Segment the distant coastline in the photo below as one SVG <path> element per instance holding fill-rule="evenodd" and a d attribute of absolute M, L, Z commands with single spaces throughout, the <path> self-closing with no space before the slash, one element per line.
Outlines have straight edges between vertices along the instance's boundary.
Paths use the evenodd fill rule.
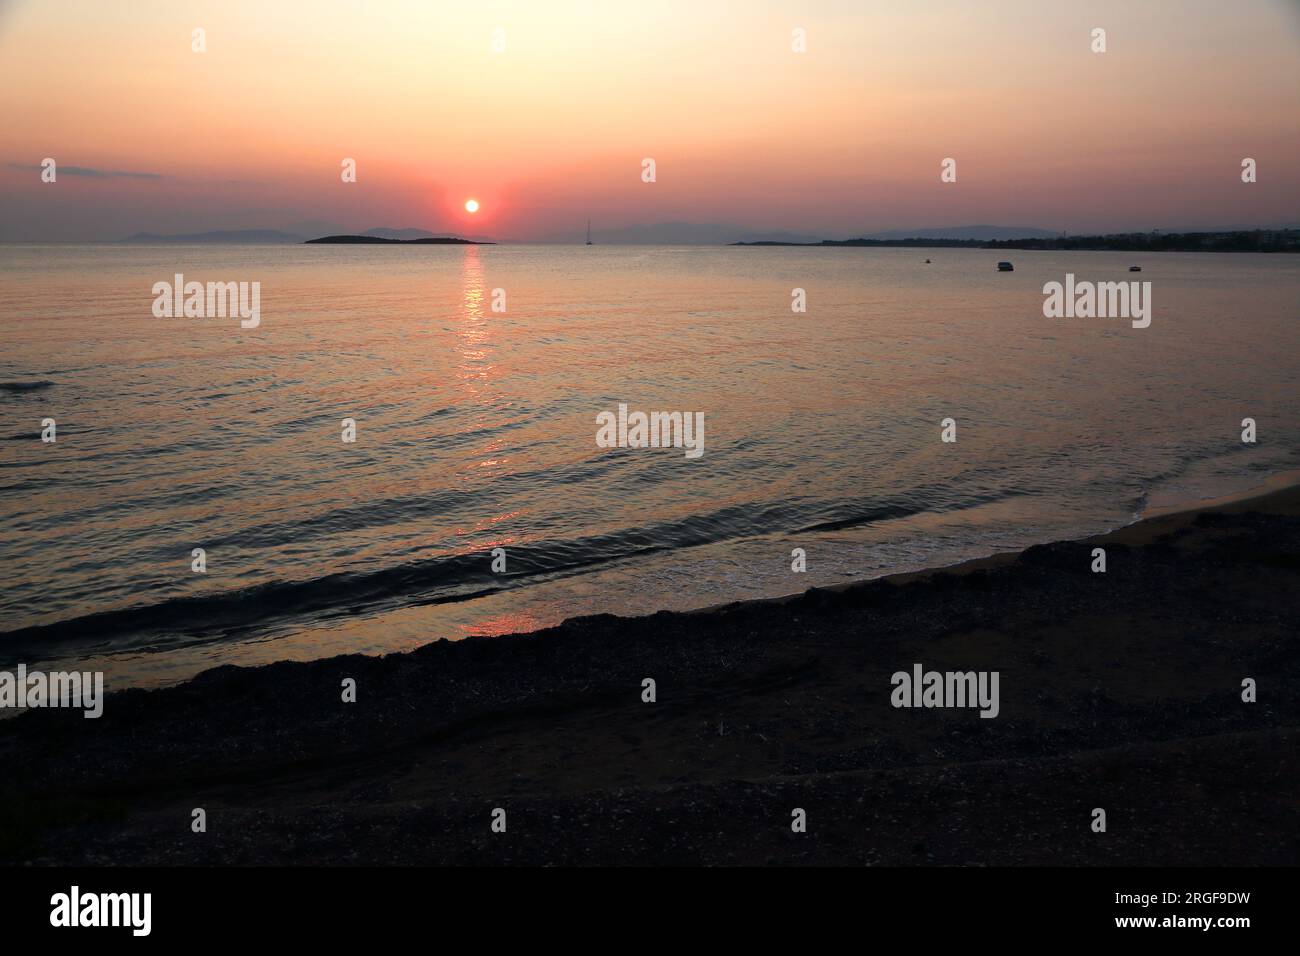
<path fill-rule="evenodd" d="M 1088 236 L 1064 236 L 1053 238 L 1028 238 L 997 240 L 925 238 L 824 240 L 814 243 L 774 241 L 734 242 L 732 246 L 877 247 L 948 247 L 999 250 L 1180 252 L 1281 252 L 1300 253 L 1300 229 L 1173 233 L 1141 233 Z"/>
<path fill-rule="evenodd" d="M 692 224 L 668 223 L 653 227 L 635 227 L 593 234 L 599 245 L 850 247 L 881 248 L 960 248 L 994 250 L 1176 252 L 1300 252 L 1300 225 L 1288 222 L 1262 226 L 1239 226 L 1215 229 L 1113 233 L 1086 235 L 1051 233 L 1033 227 L 971 226 L 877 232 L 844 239 L 823 239 L 813 234 L 789 232 L 747 233 L 740 226 L 707 225 L 701 235 L 691 233 Z M 103 242 L 144 245 L 188 244 L 229 245 L 367 244 L 384 241 L 458 245 L 480 244 L 577 245 L 581 240 L 489 238 L 463 239 L 415 228 L 378 227 L 359 233 L 331 233 L 312 239 L 307 237 L 327 230 L 323 222 L 318 229 L 293 232 L 264 229 L 221 230 L 186 234 L 137 233 L 124 239 L 68 241 L 0 240 L 0 244 L 78 244 Z"/>
<path fill-rule="evenodd" d="M 398 239 L 364 235 L 336 235 L 307 240 L 304 244 L 434 244 L 473 245 L 485 244 L 491 245 L 496 243 L 463 239 L 451 237 L 433 237 L 410 239 Z"/>
<path fill-rule="evenodd" d="M 714 233 L 705 240 L 657 233 L 633 240 L 628 230 L 594 236 L 598 244 L 715 247 L 770 247 L 959 248 L 989 250 L 1163 252 L 1300 252 L 1300 226 L 1290 223 L 1274 226 L 1174 232 L 1153 231 L 1089 235 L 1051 234 L 1027 227 L 1023 234 L 1011 227 L 982 226 L 876 233 L 845 239 L 822 239 L 804 233 L 769 233 L 729 239 L 716 234 L 721 227 L 710 227 Z M 524 244 L 529 245 L 578 245 L 580 240 L 565 241 L 479 237 L 470 239 L 434 234 L 423 229 L 378 227 L 362 233 L 336 233 L 308 239 L 307 234 L 269 230 L 226 230 L 185 234 L 138 233 L 119 240 L 0 240 L 0 244 L 97 244 L 101 242 L 142 245 L 194 244 L 226 245 L 370 244 L 374 243 L 472 245 Z"/>

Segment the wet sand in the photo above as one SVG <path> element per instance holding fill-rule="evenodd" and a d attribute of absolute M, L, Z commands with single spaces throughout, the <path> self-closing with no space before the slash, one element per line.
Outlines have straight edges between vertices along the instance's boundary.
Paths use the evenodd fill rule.
<path fill-rule="evenodd" d="M 580 618 L 534 634 L 435 642 L 408 654 L 216 669 L 175 688 L 110 694 L 99 721 L 66 711 L 38 711 L 0 722 L 0 862 L 11 863 L 903 864 L 1276 865 L 1300 862 L 1300 651 L 1295 644 L 1300 587 L 1300 489 L 1294 488 L 1161 516 L 1091 539 L 1047 545 L 952 568 L 686 614 Z M 891 706 L 891 675 L 920 663 L 927 669 L 999 672 L 999 715 L 987 720 L 971 708 L 907 709 Z M 1090 571 L 1094 547 L 1106 548 L 1107 572 Z M 343 679 L 357 680 L 357 703 L 341 702 Z M 207 812 L 207 833 L 191 832 L 191 810 Z M 1242 679 L 1258 682 L 1258 701 L 1242 702 Z M 793 809 L 806 810 L 807 833 L 791 832 Z M 1092 832 L 1092 810 L 1106 809 L 1107 832 Z M 506 833 L 491 831 L 494 807 L 506 812 Z M 656 702 L 642 702 L 644 678 L 656 681 Z"/>

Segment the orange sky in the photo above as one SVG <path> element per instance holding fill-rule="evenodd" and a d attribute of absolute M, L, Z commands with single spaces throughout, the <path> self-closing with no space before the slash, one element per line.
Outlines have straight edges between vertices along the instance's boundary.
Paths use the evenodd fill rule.
<path fill-rule="evenodd" d="M 881 229 L 993 223 L 1081 232 L 1282 223 L 1300 221 L 1300 4 L 1287 0 L 1096 2 L 766 2 L 762 0 L 530 0 L 523 2 L 184 0 L 8 0 L 0 15 L 0 239 L 114 239 L 136 231 L 179 232 L 326 223 L 357 230 L 384 225 L 523 239 L 579 238 L 589 215 L 598 229 L 672 220 L 841 237 Z M 66 169 L 55 184 L 41 183 L 38 164 L 48 155 Z M 1247 155 L 1259 161 L 1259 182 L 1240 183 L 1240 162 Z M 342 158 L 357 159 L 358 183 L 340 182 Z M 938 180 L 943 157 L 957 159 L 958 182 Z M 640 182 L 641 158 L 656 159 L 658 182 Z M 1090 51 L 1092 28 L 1107 29 L 1107 53 Z M 807 30 L 807 53 L 791 52 L 793 28 Z M 193 28 L 206 30 L 207 53 L 191 51 Z M 483 204 L 475 218 L 462 210 L 471 195 Z M 504 29 L 505 51 L 491 49 L 495 28 Z"/>

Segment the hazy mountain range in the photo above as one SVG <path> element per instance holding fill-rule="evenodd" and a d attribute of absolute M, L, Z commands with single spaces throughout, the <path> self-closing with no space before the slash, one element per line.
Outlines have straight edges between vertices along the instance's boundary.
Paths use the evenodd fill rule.
<path fill-rule="evenodd" d="M 928 238 L 989 240 L 996 239 L 1055 237 L 1058 233 L 1031 227 L 1017 227 L 982 225 L 937 228 L 907 229 L 834 235 L 776 230 L 760 231 L 733 224 L 703 224 L 680 222 L 667 222 L 651 225 L 636 225 L 609 230 L 593 229 L 592 239 L 598 244 L 636 244 L 723 245 L 739 242 L 816 243 L 826 239 L 870 238 L 875 239 Z M 582 233 L 568 233 L 550 237 L 542 241 L 561 242 L 583 241 Z"/>
<path fill-rule="evenodd" d="M 200 233 L 180 234 L 157 234 L 141 232 L 118 241 L 128 243 L 210 243 L 235 244 L 300 243 L 304 237 L 274 230 L 221 230 Z"/>
<path fill-rule="evenodd" d="M 592 238 L 596 245 L 725 245 L 737 242 L 817 243 L 825 240 L 864 239 L 881 240 L 926 239 L 973 240 L 977 241 L 1057 238 L 1065 233 L 1024 226 L 973 225 L 935 228 L 901 229 L 833 235 L 784 231 L 757 231 L 735 224 L 666 222 L 649 225 L 635 225 L 605 230 L 593 229 Z M 295 223 L 289 231 L 264 229 L 224 230 L 183 234 L 139 233 L 118 241 L 132 243 L 196 243 L 251 244 L 299 243 L 329 235 L 354 234 L 404 240 L 451 237 L 483 241 L 511 242 L 519 240 L 501 239 L 487 235 L 460 235 L 417 228 L 376 227 L 359 234 L 337 224 L 323 222 Z M 1246 230 L 1298 228 L 1296 223 L 1266 225 L 1211 227 L 1201 230 L 1183 228 L 1160 231 L 1196 232 L 1220 232 Z M 585 238 L 585 229 L 576 232 L 556 233 L 539 240 L 522 240 L 537 243 L 582 243 Z"/>
<path fill-rule="evenodd" d="M 308 240 L 331 234 L 352 234 L 344 227 L 321 230 L 307 230 L 302 233 L 265 229 L 259 230 L 221 230 L 198 233 L 178 234 L 157 234 L 141 232 L 119 241 L 134 243 L 198 243 L 253 244 L 302 243 Z M 445 237 L 448 233 L 435 233 L 422 229 L 410 228 L 396 229 L 385 227 L 377 227 L 358 234 L 380 238 L 406 240 Z"/>
<path fill-rule="evenodd" d="M 862 234 L 844 238 L 855 238 L 885 240 L 910 239 L 994 240 L 1056 237 L 1059 233 L 1031 227 L 1012 227 L 989 225 L 973 225 L 969 226 L 906 230 L 900 229 Z"/>

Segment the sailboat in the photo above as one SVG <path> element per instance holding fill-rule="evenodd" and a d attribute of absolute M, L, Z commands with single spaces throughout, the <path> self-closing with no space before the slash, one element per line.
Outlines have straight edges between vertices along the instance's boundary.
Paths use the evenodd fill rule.
<path fill-rule="evenodd" d="M 586 245 L 590 246 L 593 244 L 591 239 L 590 222 L 589 218 L 587 225 L 587 232 Z"/>

